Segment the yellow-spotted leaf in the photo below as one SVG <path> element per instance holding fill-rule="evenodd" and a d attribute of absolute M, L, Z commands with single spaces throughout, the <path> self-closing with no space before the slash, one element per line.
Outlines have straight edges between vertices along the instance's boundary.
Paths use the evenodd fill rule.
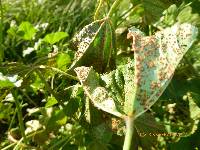
<path fill-rule="evenodd" d="M 98 20 L 84 27 L 73 39 L 74 44 L 77 48 L 77 51 L 75 55 L 75 59 L 71 67 L 70 66 L 70 70 L 72 70 L 77 67 L 82 66 L 93 66 L 96 71 L 100 72 L 104 72 L 115 65 L 113 59 L 115 55 L 115 36 L 111 23 L 108 19 L 104 19 L 102 20 Z"/>
<path fill-rule="evenodd" d="M 83 87 L 86 94 L 92 101 L 95 106 L 100 109 L 107 112 L 119 117 L 127 116 L 131 116 L 135 119 L 143 114 L 147 110 L 156 102 L 168 85 L 172 78 L 176 68 L 182 58 L 187 51 L 191 46 L 195 40 L 198 32 L 196 27 L 186 23 L 184 24 L 175 24 L 174 26 L 165 29 L 156 33 L 152 36 L 146 36 L 139 30 L 135 28 L 131 28 L 128 35 L 129 38 L 133 38 L 132 48 L 134 51 L 134 60 L 130 59 L 128 63 L 125 65 L 118 66 L 116 70 L 111 71 L 110 73 L 100 74 L 94 71 L 92 67 L 86 67 L 84 66 L 75 68 L 75 71 Z"/>
<path fill-rule="evenodd" d="M 131 28 L 129 31 L 128 37 L 132 37 L 133 39 L 132 49 L 134 50 L 135 66 L 135 74 L 134 78 L 135 90 L 136 95 L 135 96 L 134 101 L 139 101 L 146 111 L 150 107 L 156 102 L 168 85 L 174 73 L 177 66 L 184 55 L 191 46 L 197 37 L 198 31 L 196 27 L 187 23 L 183 24 L 176 24 L 171 27 L 165 29 L 156 33 L 152 36 L 145 36 L 139 30 L 135 28 Z M 135 117 L 139 116 L 143 111 L 138 110 L 136 105 L 132 107 L 135 112 Z"/>

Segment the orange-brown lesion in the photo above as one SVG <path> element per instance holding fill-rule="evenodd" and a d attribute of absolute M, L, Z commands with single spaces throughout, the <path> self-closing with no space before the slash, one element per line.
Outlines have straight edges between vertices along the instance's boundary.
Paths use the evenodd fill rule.
<path fill-rule="evenodd" d="M 156 67 L 155 66 L 155 62 L 152 60 L 148 62 L 147 63 L 148 68 Z"/>
<path fill-rule="evenodd" d="M 166 73 L 162 71 L 159 71 L 158 75 L 158 79 L 161 81 L 166 79 Z"/>
<path fill-rule="evenodd" d="M 153 90 L 157 88 L 160 88 L 161 86 L 160 82 L 152 81 L 150 85 L 151 90 Z"/>
<path fill-rule="evenodd" d="M 138 93 L 138 99 L 140 100 L 140 104 L 143 106 L 145 106 L 147 103 L 149 96 L 147 95 L 147 91 L 146 90 L 142 90 L 141 88 L 140 92 L 141 91 L 139 95 Z"/>
<path fill-rule="evenodd" d="M 132 37 L 132 51 L 137 52 L 141 50 L 142 48 L 141 47 L 142 43 L 141 45 L 142 37 L 142 36 L 135 33 L 131 33 L 131 32 L 127 34 L 127 39 L 131 39 Z"/>

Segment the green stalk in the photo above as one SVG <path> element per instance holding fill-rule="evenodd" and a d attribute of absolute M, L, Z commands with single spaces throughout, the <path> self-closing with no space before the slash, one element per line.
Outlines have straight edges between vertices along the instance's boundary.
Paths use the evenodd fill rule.
<path fill-rule="evenodd" d="M 58 102 L 63 108 L 64 106 L 64 104 L 62 103 L 57 95 L 53 90 L 54 89 L 51 89 L 50 85 L 49 85 L 44 77 L 40 71 L 41 70 L 37 70 L 37 68 L 35 71 L 43 82 L 44 82 L 45 86 L 47 90 L 48 91 L 52 94 L 50 95 L 53 95 Z"/>
<path fill-rule="evenodd" d="M 3 28 L 3 10 L 2 1 L 0 0 L 0 11 L 1 15 L 0 13 L 1 20 L 0 25 L 0 42 L 2 42 L 2 38 L 3 38 L 2 34 Z"/>
<path fill-rule="evenodd" d="M 17 111 L 18 119 L 21 133 L 23 138 L 26 144 L 27 142 L 27 141 L 25 133 L 25 129 L 23 121 L 22 108 L 22 107 L 19 101 L 18 100 L 16 93 L 17 95 L 16 90 L 17 89 L 13 89 L 12 92 L 12 94 L 14 98 Z"/>
<path fill-rule="evenodd" d="M 29 149 L 35 149 L 37 148 L 32 146 L 26 145 L 23 143 L 22 142 L 23 138 L 22 138 L 19 140 L 14 139 L 18 142 L 16 142 L 12 143 L 2 149 L 3 150 L 10 150 L 11 148 L 12 147 L 18 144 L 19 147 L 20 145 L 23 150 L 23 148 L 26 149 L 24 148 Z M 38 130 L 34 132 L 29 134 L 29 136 L 28 134 L 26 138 L 30 139 L 31 138 L 37 134 L 40 133 L 44 132 L 44 130 Z"/>
<path fill-rule="evenodd" d="M 153 26 L 149 25 L 149 36 L 153 35 L 152 34 L 152 27 Z"/>
<path fill-rule="evenodd" d="M 134 120 L 133 116 L 128 116 L 125 121 L 126 121 L 126 131 L 124 143 L 123 148 L 123 150 L 130 150 L 131 148 L 132 143 L 132 139 L 134 131 Z"/>
<path fill-rule="evenodd" d="M 37 107 L 37 104 L 29 97 L 27 93 L 26 93 L 21 89 L 19 89 L 26 98 L 28 102 L 32 104 L 36 107 Z"/>
<path fill-rule="evenodd" d="M 8 130 L 10 130 L 11 129 L 15 119 L 17 111 L 16 107 L 15 110 L 10 123 L 9 126 Z"/>
<path fill-rule="evenodd" d="M 119 4 L 122 0 L 116 0 L 111 7 L 107 15 L 108 18 L 110 18 L 118 6 Z"/>
<path fill-rule="evenodd" d="M 94 20 L 97 20 L 98 15 L 101 7 L 103 3 L 103 0 L 99 0 L 99 4 L 95 12 L 94 16 Z"/>
<path fill-rule="evenodd" d="M 78 78 L 63 71 L 59 69 L 53 67 L 45 66 L 47 69 L 51 69 L 56 72 L 60 73 L 64 75 L 70 79 L 72 79 L 78 81 L 79 81 Z"/>
<path fill-rule="evenodd" d="M 130 150 L 131 148 L 132 143 L 132 139 L 134 131 L 134 119 L 133 115 L 129 115 L 131 116 L 127 116 L 125 119 L 126 123 L 126 132 L 124 141 L 123 150 Z M 116 10 L 116 9 L 122 0 L 116 0 L 111 7 L 107 15 L 107 18 L 110 18 Z M 134 112 L 134 107 L 133 106 L 131 114 L 132 113 Z"/>
<path fill-rule="evenodd" d="M 10 147 L 12 147 L 16 144 L 14 143 L 13 143 L 1 149 L 4 150 L 8 150 L 12 148 Z"/>
<path fill-rule="evenodd" d="M 1 12 L 0 17 L 1 18 L 0 25 L 0 61 L 2 61 L 3 57 L 3 52 L 4 54 L 2 43 L 3 45 L 3 10 L 2 1 L 0 0 L 0 14 Z"/>

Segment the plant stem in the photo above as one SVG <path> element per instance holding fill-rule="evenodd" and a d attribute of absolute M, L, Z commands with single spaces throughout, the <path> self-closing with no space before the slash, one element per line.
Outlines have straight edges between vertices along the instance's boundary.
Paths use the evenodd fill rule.
<path fill-rule="evenodd" d="M 94 20 L 97 20 L 98 15 L 101 7 L 103 3 L 103 0 L 99 0 L 99 3 L 94 15 Z"/>
<path fill-rule="evenodd" d="M 53 95 L 60 105 L 64 108 L 64 106 L 63 102 L 61 102 L 58 96 L 53 90 L 54 89 L 51 89 L 50 85 L 49 85 L 44 77 L 40 71 L 40 70 L 35 69 L 37 70 L 35 70 L 36 72 L 40 78 L 44 83 L 46 88 L 51 94 L 52 95 Z"/>
<path fill-rule="evenodd" d="M 26 98 L 28 101 L 28 102 L 32 104 L 36 107 L 37 107 L 37 104 L 26 94 L 28 93 L 26 93 L 21 89 L 19 89 Z"/>
<path fill-rule="evenodd" d="M 114 12 L 118 6 L 119 4 L 122 0 L 116 0 L 111 7 L 107 15 L 108 18 L 111 17 Z"/>
<path fill-rule="evenodd" d="M 9 130 L 11 129 L 15 119 L 17 111 L 16 107 L 15 110 L 9 125 L 8 131 Z"/>
<path fill-rule="evenodd" d="M 123 148 L 123 150 L 130 150 L 131 149 L 132 139 L 134 131 L 134 120 L 133 116 L 127 116 L 126 121 L 125 119 L 126 123 L 126 131 L 124 143 Z"/>
<path fill-rule="evenodd" d="M 0 40 L 2 40 L 2 34 L 3 28 L 2 30 L 3 24 L 3 18 L 4 16 L 3 11 L 2 0 L 0 0 L 0 10 L 1 16 L 0 14 L 1 19 L 0 24 L 0 32 L 1 30 L 0 34 L 1 32 L 1 36 Z"/>
<path fill-rule="evenodd" d="M 25 133 L 25 129 L 23 121 L 22 112 L 22 108 L 20 102 L 18 100 L 17 96 L 16 89 L 13 89 L 12 92 L 12 94 L 14 98 L 17 111 L 18 119 L 21 133 L 23 138 L 25 142 L 26 144 L 27 142 L 27 141 Z"/>
<path fill-rule="evenodd" d="M 127 14 L 130 14 L 134 12 L 137 8 L 141 6 L 141 4 L 137 4 L 139 5 L 133 6 L 130 8 L 128 9 L 130 10 L 128 10 L 118 18 L 120 18 L 120 21 L 117 25 L 117 27 L 126 20 L 126 19 L 129 15 Z"/>
<path fill-rule="evenodd" d="M 13 143 L 1 149 L 4 150 L 11 149 L 11 147 L 12 147 L 17 143 Z"/>
<path fill-rule="evenodd" d="M 0 0 L 0 14 L 1 12 L 0 18 L 1 22 L 0 20 L 0 61 L 2 61 L 4 52 L 3 49 L 3 45 L 2 47 L 3 43 L 3 10 L 2 1 Z"/>
<path fill-rule="evenodd" d="M 51 69 L 56 72 L 60 73 L 66 76 L 70 79 L 72 79 L 78 81 L 80 80 L 78 78 L 63 71 L 59 69 L 52 67 L 44 66 L 48 69 Z"/>

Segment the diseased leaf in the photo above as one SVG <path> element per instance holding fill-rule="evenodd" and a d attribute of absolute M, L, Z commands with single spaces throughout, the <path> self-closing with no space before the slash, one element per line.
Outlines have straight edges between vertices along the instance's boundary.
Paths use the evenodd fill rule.
<path fill-rule="evenodd" d="M 104 87 L 100 86 L 100 82 L 98 74 L 94 71 L 92 67 L 87 67 L 81 66 L 83 67 L 77 67 L 75 70 L 80 81 L 83 86 L 85 92 L 87 96 L 91 99 L 93 103 L 97 108 L 102 109 L 102 110 L 115 115 L 115 116 L 122 117 L 122 115 L 117 109 L 114 99 L 109 96 L 108 93 L 108 92 Z"/>
<path fill-rule="evenodd" d="M 134 28 L 130 29 L 128 36 L 133 36 L 133 43 L 132 47 L 134 51 L 135 63 L 135 76 L 134 80 L 135 88 L 136 93 L 134 101 L 139 101 L 144 108 L 146 110 L 152 106 L 158 99 L 168 85 L 173 75 L 176 68 L 183 56 L 192 45 L 197 36 L 198 30 L 197 28 L 189 24 L 185 23 L 186 24 L 176 24 L 169 28 L 167 28 L 162 31 L 156 33 L 152 36 L 144 36 L 138 29 Z M 144 112 L 137 111 L 137 107 L 134 105 L 134 111 L 136 111 L 136 117 Z"/>
<path fill-rule="evenodd" d="M 72 70 L 77 67 L 80 66 L 93 66 L 96 71 L 100 72 L 104 72 L 110 68 L 113 68 L 114 62 L 113 63 L 113 58 L 115 55 L 115 35 L 110 22 L 108 19 L 102 19 L 104 20 L 99 20 L 92 23 L 86 26 L 75 36 L 73 40 L 78 49 L 75 55 L 75 59 L 73 63 L 70 68 L 70 70 Z"/>
<path fill-rule="evenodd" d="M 107 74 L 99 75 L 90 67 L 84 67 L 84 66 L 76 68 L 75 71 L 83 87 L 86 94 L 92 101 L 96 107 L 112 114 L 119 117 L 123 117 L 125 115 L 133 115 L 134 118 L 137 118 L 153 105 L 158 99 L 165 89 L 169 83 L 177 66 L 184 55 L 190 47 L 196 38 L 197 34 L 197 28 L 189 24 L 177 24 L 173 26 L 162 31 L 156 33 L 152 36 L 145 36 L 142 32 L 135 28 L 131 28 L 128 37 L 133 37 L 133 42 L 132 47 L 134 51 L 134 56 L 135 60 L 131 60 L 128 64 L 120 66 L 115 70 Z"/>
<path fill-rule="evenodd" d="M 101 75 L 101 79 L 106 83 L 103 83 L 107 86 L 104 86 L 108 89 L 110 97 L 114 98 L 116 105 L 117 103 L 116 107 L 119 108 L 117 109 L 124 113 L 124 116 L 126 113 L 126 115 L 132 111 L 134 97 L 135 95 L 135 90 L 134 92 L 135 87 L 134 82 L 134 62 L 133 60 L 129 60 L 129 63 L 125 65 L 118 66 L 118 68 L 110 73 Z M 136 105 L 138 110 L 143 111 L 140 109 L 143 109 L 137 101 L 135 101 L 135 105 Z"/>

